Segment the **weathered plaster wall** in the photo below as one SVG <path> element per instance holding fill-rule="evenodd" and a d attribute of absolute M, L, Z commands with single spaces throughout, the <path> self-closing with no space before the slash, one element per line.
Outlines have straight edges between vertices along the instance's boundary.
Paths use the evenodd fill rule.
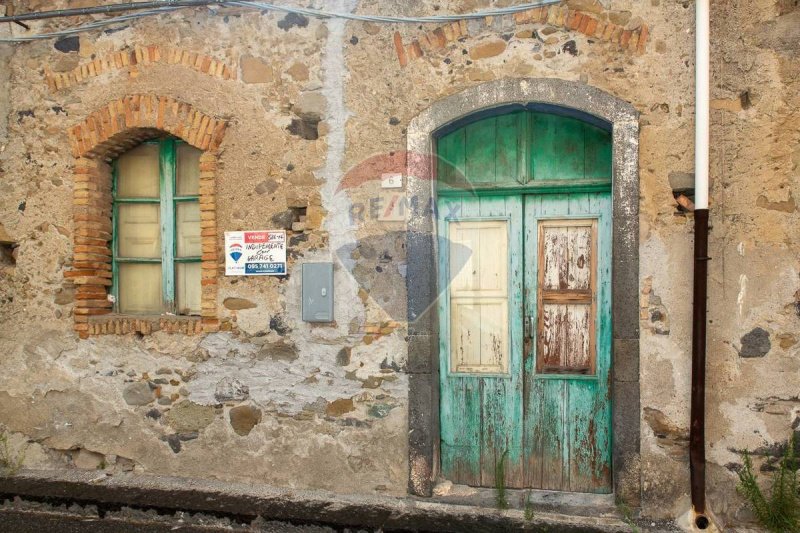
<path fill-rule="evenodd" d="M 714 71 L 717 88 L 712 94 L 714 129 L 712 140 L 713 172 L 712 196 L 716 205 L 712 245 L 710 319 L 712 326 L 709 342 L 709 423 L 710 495 L 718 510 L 731 517 L 731 524 L 744 518 L 733 493 L 732 472 L 742 460 L 736 452 L 746 447 L 758 454 L 768 468 L 783 450 L 792 430 L 797 431 L 800 412 L 798 365 L 800 353 L 800 221 L 796 201 L 800 195 L 800 7 L 797 1 L 760 2 L 739 6 L 721 5 L 713 28 L 721 35 L 737 32 L 740 38 L 718 43 Z"/>
<path fill-rule="evenodd" d="M 299 320 L 300 260 L 328 260 L 336 255 L 330 248 L 349 244 L 347 224 L 325 214 L 326 208 L 340 207 L 325 191 L 335 191 L 344 154 L 343 25 L 231 11 L 216 16 L 202 9 L 180 17 L 142 21 L 120 31 L 53 43 L 49 41 L 16 46 L 10 64 L 13 101 L 3 116 L 10 117 L 11 138 L 2 162 L 4 174 L 3 227 L 17 240 L 16 265 L 4 271 L 2 324 L 3 366 L 0 418 L 12 433 L 36 441 L 26 456 L 29 464 L 47 467 L 96 467 L 334 489 L 347 492 L 404 491 L 405 395 L 403 331 L 387 320 L 372 346 L 365 350 L 366 314 L 357 296 L 358 287 L 344 271 L 336 272 L 336 324 L 311 326 Z M 220 278 L 218 301 L 222 332 L 204 336 L 171 335 L 161 331 L 150 335 L 99 336 L 78 342 L 69 329 L 74 287 L 62 274 L 71 265 L 71 178 L 66 129 L 111 100 L 135 93 L 174 97 L 229 123 L 217 173 L 217 219 L 220 230 L 287 228 L 290 239 L 290 274 L 287 278 Z M 230 80 L 166 61 L 113 70 L 53 92 L 45 80 L 50 71 L 67 72 L 113 52 L 138 46 L 176 47 L 214 58 L 234 70 Z"/>
<path fill-rule="evenodd" d="M 236 10 L 197 10 L 138 21 L 119 31 L 93 34 L 71 41 L 0 45 L 0 87 L 8 71 L 11 100 L 0 97 L 0 179 L 0 224 L 19 244 L 0 275 L 0 420 L 26 451 L 27 465 L 45 468 L 107 468 L 363 492 L 405 493 L 407 476 L 406 265 L 404 222 L 384 220 L 378 174 L 403 168 L 407 124 L 434 101 L 492 79 L 553 77 L 588 84 L 629 102 L 640 112 L 640 344 L 642 512 L 652 517 L 674 517 L 688 511 L 687 433 L 691 326 L 691 215 L 678 213 L 672 191 L 682 189 L 693 171 L 693 3 L 668 0 L 570 0 L 564 5 L 637 35 L 634 49 L 586 35 L 589 28 L 502 18 L 468 22 L 439 40 L 423 37 L 437 27 L 325 21 Z M 786 440 L 798 416 L 797 368 L 800 292 L 797 206 L 800 158 L 800 68 L 797 61 L 798 4 L 790 0 L 760 0 L 744 3 L 714 2 L 712 13 L 712 212 L 709 345 L 709 507 L 730 525 L 748 518 L 734 489 L 740 448 L 772 452 Z M 71 329 L 72 287 L 62 274 L 71 265 L 71 161 L 67 129 L 107 102 L 136 92 L 170 96 L 229 121 L 217 170 L 217 220 L 220 231 L 282 227 L 290 231 L 290 275 L 285 278 L 219 278 L 220 333 L 189 337 L 158 332 L 148 336 L 101 336 L 79 341 Z M 229 77 L 167 62 L 116 68 L 52 91 L 47 75 L 66 72 L 112 52 L 150 45 L 179 48 L 223 62 L 232 71 Z M 336 324 L 312 326 L 299 320 L 300 262 L 336 260 Z M 464 12 L 489 6 L 485 1 L 391 2 L 344 0 L 329 9 L 412 15 Z M 64 7 L 66 2 L 16 2 L 16 11 Z M 37 32 L 63 23 L 31 23 Z M 234 379 L 249 388 L 247 395 L 236 393 Z"/>

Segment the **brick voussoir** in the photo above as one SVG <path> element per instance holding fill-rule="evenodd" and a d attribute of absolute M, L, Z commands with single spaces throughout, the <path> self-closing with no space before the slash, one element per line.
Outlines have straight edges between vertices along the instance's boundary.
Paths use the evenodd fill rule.
<path fill-rule="evenodd" d="M 80 338 L 101 334 L 151 333 L 160 329 L 171 333 L 194 334 L 217 331 L 220 323 L 217 317 L 217 238 L 215 190 L 218 149 L 223 140 L 227 125 L 225 120 L 207 115 L 187 103 L 168 97 L 149 94 L 133 94 L 110 102 L 68 130 L 75 162 L 73 168 L 73 270 L 65 272 L 64 277 L 76 285 L 74 327 Z M 159 130 L 179 136 L 203 152 L 200 158 L 201 183 L 200 190 L 202 245 L 201 308 L 203 317 L 166 317 L 142 319 L 131 319 L 111 313 L 112 304 L 107 297 L 111 282 L 111 167 L 105 161 L 135 146 Z M 114 56 L 113 62 L 91 63 L 95 72 L 125 64 L 143 64 L 178 58 L 178 53 L 166 53 L 157 47 L 138 48 L 128 56 Z M 204 56 L 181 54 L 181 64 L 190 63 L 211 73 L 213 61 Z M 229 79 L 234 77 L 230 69 L 215 67 L 214 71 Z"/>
<path fill-rule="evenodd" d="M 512 17 L 515 25 L 537 24 L 546 25 L 577 32 L 592 38 L 620 45 L 620 49 L 641 55 L 645 53 L 650 29 L 645 23 L 638 29 L 627 30 L 620 26 L 603 20 L 603 15 L 590 14 L 570 9 L 566 6 L 553 5 L 549 7 L 539 7 L 515 13 Z M 448 44 L 456 42 L 461 38 L 468 35 L 466 21 L 452 22 L 431 30 L 425 29 L 418 39 L 413 39 L 405 43 L 402 35 L 396 30 L 393 35 L 394 51 L 400 67 L 405 67 L 413 60 L 440 49 L 446 49 Z"/>

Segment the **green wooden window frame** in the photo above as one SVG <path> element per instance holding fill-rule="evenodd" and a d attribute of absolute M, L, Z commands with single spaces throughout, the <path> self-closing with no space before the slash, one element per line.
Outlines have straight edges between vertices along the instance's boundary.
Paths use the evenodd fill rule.
<path fill-rule="evenodd" d="M 159 145 L 159 198 L 125 198 L 117 195 L 118 175 L 118 159 L 112 163 L 112 196 L 113 200 L 112 219 L 112 283 L 111 292 L 114 297 L 114 312 L 119 312 L 119 263 L 148 264 L 156 263 L 162 265 L 162 314 L 176 314 L 175 278 L 177 263 L 201 263 L 201 256 L 177 257 L 176 220 L 176 207 L 178 203 L 199 203 L 200 194 L 180 196 L 176 195 L 177 157 L 177 149 L 184 141 L 173 138 L 167 138 L 146 141 L 142 144 Z M 118 206 L 131 203 L 160 204 L 160 214 L 161 258 L 144 258 L 120 257 L 118 250 Z"/>

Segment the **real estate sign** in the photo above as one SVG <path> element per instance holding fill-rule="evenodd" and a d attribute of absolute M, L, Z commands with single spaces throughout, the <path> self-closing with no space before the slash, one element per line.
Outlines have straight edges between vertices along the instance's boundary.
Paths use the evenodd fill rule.
<path fill-rule="evenodd" d="M 225 232 L 225 255 L 226 263 L 225 274 L 230 276 L 243 275 L 286 275 L 286 232 L 282 230 L 265 230 L 263 231 L 243 231 Z"/>

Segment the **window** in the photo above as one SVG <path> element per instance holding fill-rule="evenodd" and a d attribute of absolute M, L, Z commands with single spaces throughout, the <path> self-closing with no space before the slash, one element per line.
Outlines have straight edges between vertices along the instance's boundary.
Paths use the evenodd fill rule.
<path fill-rule="evenodd" d="M 113 200 L 112 293 L 115 298 L 115 311 L 124 314 L 164 314 L 199 315 L 201 304 L 201 240 L 199 194 L 199 160 L 201 151 L 177 139 L 165 138 L 146 142 L 120 156 L 113 164 Z"/>

